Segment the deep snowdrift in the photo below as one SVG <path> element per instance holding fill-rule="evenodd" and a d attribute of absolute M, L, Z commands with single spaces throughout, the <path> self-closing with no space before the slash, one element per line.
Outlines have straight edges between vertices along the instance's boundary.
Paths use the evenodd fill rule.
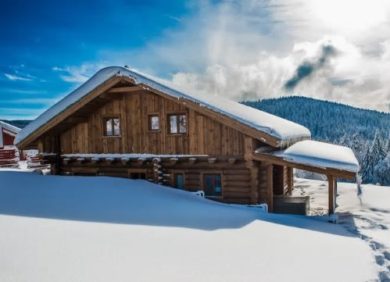
<path fill-rule="evenodd" d="M 262 214 L 255 208 L 239 207 L 222 204 L 203 199 L 185 192 L 141 181 L 103 177 L 77 177 L 43 176 L 26 172 L 0 171 L 0 281 L 260 281 L 366 281 L 376 277 L 376 266 L 369 246 L 341 226 L 299 216 Z"/>

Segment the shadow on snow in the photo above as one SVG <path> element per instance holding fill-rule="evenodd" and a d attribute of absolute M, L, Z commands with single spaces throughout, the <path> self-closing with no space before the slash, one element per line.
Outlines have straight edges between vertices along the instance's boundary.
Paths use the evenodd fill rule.
<path fill-rule="evenodd" d="M 0 214 L 83 221 L 160 226 L 180 227 L 207 230 L 239 228 L 258 220 L 299 228 L 345 236 L 355 236 L 340 226 L 301 216 L 260 213 L 259 209 L 242 206 L 229 205 L 204 199 L 184 191 L 154 184 L 144 180 L 133 180 L 109 177 L 44 176 L 32 173 L 9 171 L 0 171 Z"/>

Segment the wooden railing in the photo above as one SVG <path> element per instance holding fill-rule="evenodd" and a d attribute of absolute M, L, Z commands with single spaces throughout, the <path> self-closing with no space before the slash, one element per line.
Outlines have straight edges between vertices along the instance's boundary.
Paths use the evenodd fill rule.
<path fill-rule="evenodd" d="M 10 150 L 0 150 L 0 160 L 15 159 L 16 157 L 16 150 L 12 149 Z"/>

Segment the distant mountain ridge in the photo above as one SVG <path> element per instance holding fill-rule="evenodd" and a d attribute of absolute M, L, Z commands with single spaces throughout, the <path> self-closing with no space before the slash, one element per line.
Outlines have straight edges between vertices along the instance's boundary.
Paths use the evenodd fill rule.
<path fill-rule="evenodd" d="M 306 126 L 311 130 L 313 137 L 318 140 L 331 141 L 341 137 L 346 133 L 350 135 L 357 133 L 364 136 L 369 139 L 374 137 L 373 130 L 378 130 L 389 137 L 390 135 L 390 113 L 384 113 L 372 110 L 361 109 L 343 104 L 297 96 L 292 97 L 286 97 L 256 101 L 243 102 L 245 104 L 290 120 Z"/>
<path fill-rule="evenodd" d="M 313 139 L 349 146 L 353 149 L 362 167 L 361 172 L 364 182 L 369 183 L 379 183 L 383 185 L 390 185 L 390 113 L 384 113 L 376 111 L 356 108 L 346 105 L 338 103 L 297 96 L 292 97 L 286 97 L 243 102 L 244 104 L 290 120 L 303 125 L 310 129 Z"/>

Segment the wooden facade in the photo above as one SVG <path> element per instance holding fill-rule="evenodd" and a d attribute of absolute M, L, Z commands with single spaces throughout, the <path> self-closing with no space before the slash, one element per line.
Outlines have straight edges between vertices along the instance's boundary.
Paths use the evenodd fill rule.
<path fill-rule="evenodd" d="M 285 162 L 267 153 L 280 149 L 281 140 L 270 134 L 254 128 L 222 113 L 203 106 L 184 96 L 179 98 L 164 92 L 161 87 L 154 88 L 142 83 L 137 83 L 129 77 L 114 76 L 99 85 L 84 96 L 22 139 L 18 145 L 20 149 L 36 147 L 51 165 L 53 174 L 74 175 L 101 175 L 143 179 L 189 191 L 203 190 L 207 197 L 223 202 L 247 204 L 267 203 L 269 211 L 273 211 L 274 196 L 290 195 L 293 188 L 293 168 L 303 168 L 296 164 Z M 345 176 L 337 171 L 319 170 L 331 177 L 332 186 L 335 178 Z"/>
<path fill-rule="evenodd" d="M 77 175 L 99 175 L 140 178 L 175 187 L 175 175 L 182 174 L 184 179 L 184 189 L 190 191 L 204 190 L 205 175 L 220 175 L 222 190 L 220 195 L 209 197 L 223 202 L 249 204 L 268 203 L 272 211 L 273 190 L 268 187 L 269 183 L 268 178 L 281 177 L 285 184 L 284 174 L 280 175 L 277 169 L 275 176 L 267 174 L 267 165 L 252 158 L 254 150 L 261 146 L 273 148 L 258 139 L 244 133 L 238 128 L 226 123 L 216 115 L 205 114 L 200 106 L 196 109 L 179 100 L 171 99 L 157 93 L 143 89 L 124 91 L 118 91 L 114 89 L 125 89 L 122 83 L 106 90 L 100 95 L 104 100 L 92 102 L 93 107 L 88 104 L 60 122 L 34 141 L 39 150 L 51 164 L 55 173 Z M 185 114 L 187 121 L 185 133 L 173 134 L 169 132 L 169 116 L 175 114 Z M 104 120 L 111 117 L 120 119 L 120 136 L 104 136 Z M 150 130 L 150 116 L 159 116 L 160 130 Z M 149 154 L 155 157 L 140 158 L 131 156 L 126 159 L 121 158 L 121 154 Z M 117 158 L 107 158 L 103 155 L 96 159 L 97 154 L 117 154 Z M 159 174 L 155 173 L 156 167 L 155 160 L 158 159 Z"/>
<path fill-rule="evenodd" d="M 67 130 L 60 135 L 61 154 L 78 153 L 132 153 L 204 155 L 223 156 L 244 156 L 244 135 L 238 131 L 207 117 L 176 102 L 168 100 L 156 94 L 144 90 L 138 92 L 117 94 L 109 101 L 86 117 L 84 121 L 78 123 Z M 187 115 L 188 129 L 185 134 L 172 134 L 168 132 L 168 125 L 167 116 L 178 113 Z M 120 117 L 121 136 L 104 136 L 103 121 L 105 117 Z M 151 115 L 157 115 L 160 120 L 160 129 L 156 131 L 149 130 L 148 122 Z M 51 151 L 44 147 L 43 151 Z"/>

